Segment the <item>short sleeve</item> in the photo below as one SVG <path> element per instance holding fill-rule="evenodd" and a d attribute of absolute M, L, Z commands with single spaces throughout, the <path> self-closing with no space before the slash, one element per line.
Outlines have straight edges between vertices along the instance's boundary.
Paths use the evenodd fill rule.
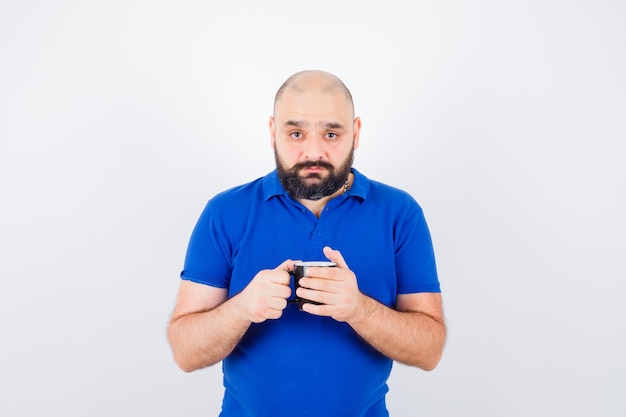
<path fill-rule="evenodd" d="M 230 248 L 224 226 L 224 219 L 216 202 L 212 200 L 208 202 L 201 214 L 194 228 L 190 238 L 185 258 L 184 268 L 180 275 L 182 279 L 221 288 L 228 288 L 231 274 L 231 257 L 229 256 Z"/>
<path fill-rule="evenodd" d="M 397 232 L 396 258 L 395 259 L 399 294 L 405 294 L 423 292 L 441 292 L 436 266 L 434 251 L 430 232 L 422 209 L 412 198 L 402 215 Z"/>

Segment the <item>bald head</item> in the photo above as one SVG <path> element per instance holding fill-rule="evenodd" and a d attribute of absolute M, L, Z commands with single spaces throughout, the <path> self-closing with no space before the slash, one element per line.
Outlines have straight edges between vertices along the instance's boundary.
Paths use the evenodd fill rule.
<path fill-rule="evenodd" d="M 340 92 L 344 94 L 354 114 L 354 106 L 352 96 L 350 92 L 343 82 L 336 76 L 327 72 L 316 70 L 305 70 L 297 73 L 288 78 L 277 91 L 274 102 L 274 110 L 276 109 L 276 105 L 280 100 L 284 93 L 287 91 L 297 94 L 305 94 L 309 92 L 335 93 Z"/>

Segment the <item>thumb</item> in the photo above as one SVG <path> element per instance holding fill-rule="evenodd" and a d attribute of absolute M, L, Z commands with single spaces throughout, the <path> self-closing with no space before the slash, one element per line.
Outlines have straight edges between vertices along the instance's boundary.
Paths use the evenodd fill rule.
<path fill-rule="evenodd" d="M 341 253 L 337 250 L 335 250 L 328 246 L 327 246 L 323 248 L 323 252 L 326 257 L 330 260 L 336 263 L 339 268 L 349 269 L 349 268 L 344 259 Z"/>
<path fill-rule="evenodd" d="M 295 260 L 287 259 L 275 268 L 277 270 L 281 270 L 285 271 L 289 273 L 289 272 L 293 271 L 295 262 L 298 262 Z"/>

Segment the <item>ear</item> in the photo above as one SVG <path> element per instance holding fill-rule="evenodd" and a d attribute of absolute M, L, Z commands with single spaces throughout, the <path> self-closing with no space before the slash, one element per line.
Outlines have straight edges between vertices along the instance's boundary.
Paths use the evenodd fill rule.
<path fill-rule="evenodd" d="M 275 149 L 276 135 L 276 129 L 275 120 L 273 116 L 270 116 L 269 121 L 269 128 L 270 132 L 271 144 L 272 149 Z"/>
<path fill-rule="evenodd" d="M 361 127 L 361 121 L 360 117 L 356 117 L 354 120 L 353 125 L 353 149 L 357 151 L 359 144 L 360 133 Z"/>

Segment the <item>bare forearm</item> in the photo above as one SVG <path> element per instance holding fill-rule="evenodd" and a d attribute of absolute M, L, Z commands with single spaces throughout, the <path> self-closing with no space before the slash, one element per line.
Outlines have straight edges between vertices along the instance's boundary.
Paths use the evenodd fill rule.
<path fill-rule="evenodd" d="M 364 296 L 363 306 L 359 315 L 349 323 L 358 334 L 371 345 L 386 356 L 394 360 L 426 370 L 433 370 L 441 358 L 446 336 L 446 329 L 443 321 L 421 312 L 408 312 L 398 311 L 387 307 L 371 298 Z"/>
<path fill-rule="evenodd" d="M 176 362 L 180 368 L 187 372 L 216 364 L 230 354 L 250 326 L 251 322 L 243 317 L 237 306 L 238 301 L 235 297 L 208 311 L 195 312 L 172 318 L 168 328 L 168 337 Z"/>

